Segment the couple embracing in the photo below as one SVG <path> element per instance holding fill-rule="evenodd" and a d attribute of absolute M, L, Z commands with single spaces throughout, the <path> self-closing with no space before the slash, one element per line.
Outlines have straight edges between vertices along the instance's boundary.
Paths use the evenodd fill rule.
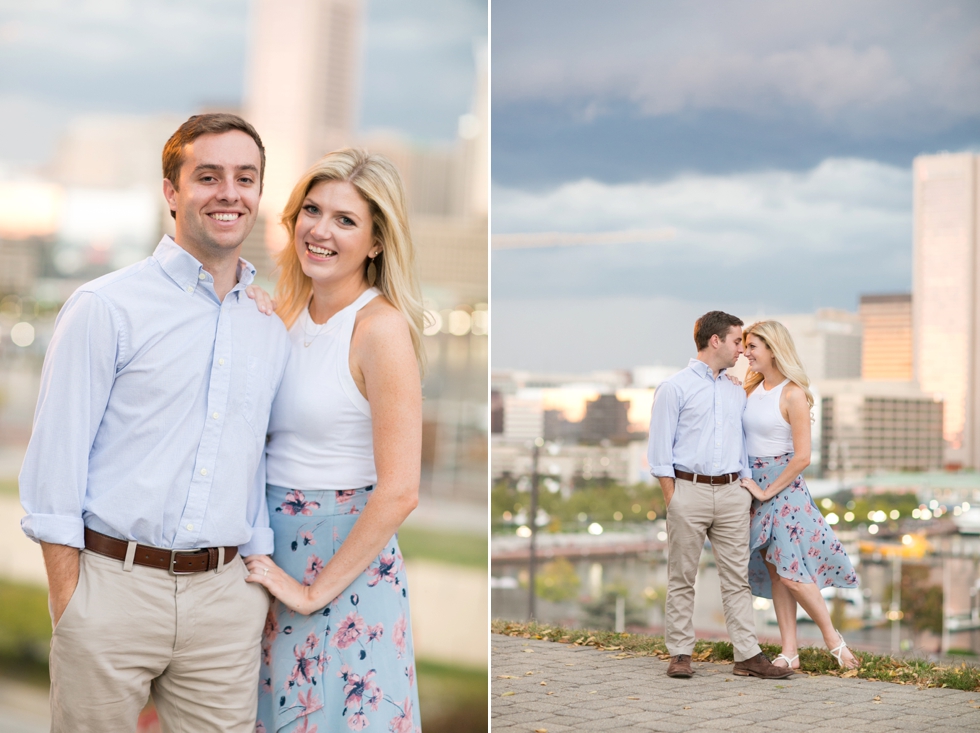
<path fill-rule="evenodd" d="M 406 580 L 395 531 L 417 503 L 421 448 L 421 300 L 400 177 L 389 160 L 362 151 L 341 149 L 322 158 L 296 183 L 281 218 L 290 240 L 278 257 L 277 316 L 266 293 L 249 287 L 256 271 L 238 255 L 258 213 L 265 163 L 264 147 L 255 128 L 233 114 L 193 116 L 176 131 L 163 149 L 163 191 L 175 220 L 175 237 L 164 236 L 150 258 L 80 287 L 61 309 L 45 360 L 34 428 L 20 478 L 24 533 L 41 544 L 47 571 L 53 632 L 50 657 L 52 732 L 131 733 L 150 694 L 164 731 L 263 733 L 376 729 L 410 733 L 420 729 Z"/>
<path fill-rule="evenodd" d="M 813 502 L 801 474 L 809 463 L 812 396 L 808 380 L 787 329 L 776 321 L 760 321 L 743 330 L 743 321 L 719 310 L 703 315 L 694 326 L 697 359 L 657 388 L 652 413 L 648 457 L 652 474 L 659 479 L 667 506 L 668 554 L 668 582 L 665 638 L 671 659 L 667 675 L 686 679 L 692 676 L 691 656 L 695 641 L 693 618 L 696 574 L 705 537 L 710 540 L 719 577 L 726 625 L 734 650 L 734 674 L 772 679 L 790 677 L 799 666 L 795 613 L 798 603 L 817 625 L 840 668 L 857 668 L 858 662 L 834 627 L 820 590 L 826 586 L 855 587 L 858 579 L 845 551 Z M 783 651 L 771 662 L 759 647 L 754 620 L 752 595 L 772 598 L 780 631 Z M 744 385 L 725 375 L 744 351 L 750 368 Z"/>

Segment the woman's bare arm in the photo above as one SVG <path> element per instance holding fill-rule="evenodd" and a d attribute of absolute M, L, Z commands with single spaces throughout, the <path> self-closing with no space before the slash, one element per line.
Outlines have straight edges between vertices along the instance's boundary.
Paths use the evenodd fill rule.
<path fill-rule="evenodd" d="M 267 556 L 254 556 L 247 561 L 251 574 L 248 579 L 263 585 L 293 611 L 308 614 L 329 604 L 373 562 L 417 504 L 421 467 L 421 384 L 415 355 L 405 318 L 389 305 L 380 303 L 357 324 L 351 347 L 351 362 L 356 382 L 363 383 L 371 409 L 375 461 L 378 479 L 371 498 L 341 546 L 311 586 L 302 586 L 280 569 Z"/>

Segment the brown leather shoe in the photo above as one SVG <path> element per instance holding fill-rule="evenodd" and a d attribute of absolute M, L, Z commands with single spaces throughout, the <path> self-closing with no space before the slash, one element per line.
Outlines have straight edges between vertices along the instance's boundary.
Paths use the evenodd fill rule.
<path fill-rule="evenodd" d="M 791 668 L 778 667 L 773 665 L 763 652 L 761 652 L 755 656 L 734 664 L 733 674 L 741 676 L 753 676 L 765 679 L 783 679 L 793 676 L 796 672 Z"/>
<path fill-rule="evenodd" d="M 694 673 L 691 664 L 691 655 L 685 655 L 683 654 L 672 657 L 667 672 L 667 676 L 678 678 L 688 678 L 692 677 Z"/>

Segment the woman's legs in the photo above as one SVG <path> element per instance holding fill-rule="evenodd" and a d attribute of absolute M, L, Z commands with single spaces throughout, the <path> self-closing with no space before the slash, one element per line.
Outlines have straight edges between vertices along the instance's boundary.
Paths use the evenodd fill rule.
<path fill-rule="evenodd" d="M 820 592 L 815 583 L 804 583 L 777 576 L 779 580 L 773 579 L 773 594 L 775 603 L 776 592 L 775 588 L 777 583 L 794 598 L 793 637 L 795 642 L 795 606 L 798 602 L 817 625 L 821 632 L 828 649 L 833 649 L 840 645 L 841 640 L 833 625 L 827 606 Z M 843 667 L 848 668 L 856 668 L 860 664 L 846 646 L 842 651 Z M 771 574 L 775 574 L 775 568 L 767 564 Z M 781 636 L 782 634 L 782 621 L 780 620 Z M 796 648 L 794 643 L 794 654 Z"/>
<path fill-rule="evenodd" d="M 797 655 L 797 638 L 796 615 L 797 602 L 788 588 L 784 586 L 774 566 L 768 562 L 764 562 L 771 579 L 773 604 L 780 632 L 782 653 L 790 659 Z M 787 666 L 783 660 L 776 660 L 775 666 Z M 793 668 L 800 666 L 797 661 Z"/>

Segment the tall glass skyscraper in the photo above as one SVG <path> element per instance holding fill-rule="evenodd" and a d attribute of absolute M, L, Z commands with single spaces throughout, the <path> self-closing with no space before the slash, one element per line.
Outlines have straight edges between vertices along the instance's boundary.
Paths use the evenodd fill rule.
<path fill-rule="evenodd" d="M 946 462 L 980 469 L 980 329 L 980 230 L 978 226 L 978 177 L 980 157 L 967 153 L 918 156 L 913 163 L 914 189 L 913 317 L 915 377 L 924 391 L 942 395 L 945 402 L 943 431 L 947 446 Z"/>

